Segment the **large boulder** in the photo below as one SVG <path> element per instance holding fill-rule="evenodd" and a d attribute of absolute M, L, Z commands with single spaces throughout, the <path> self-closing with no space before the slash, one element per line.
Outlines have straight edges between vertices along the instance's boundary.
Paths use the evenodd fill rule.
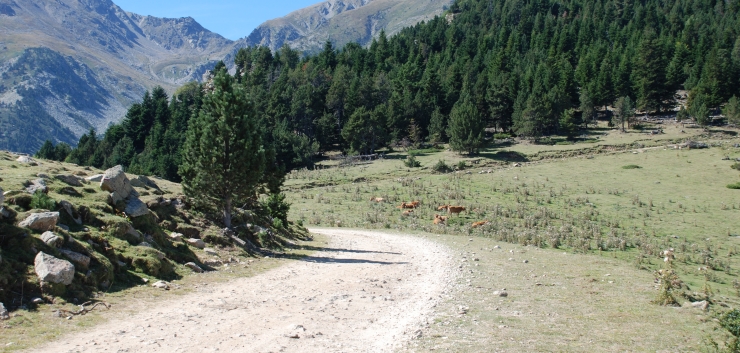
<path fill-rule="evenodd" d="M 124 211 L 128 216 L 133 217 L 137 217 L 145 215 L 149 213 L 147 205 L 138 198 L 133 197 L 128 200 Z"/>
<path fill-rule="evenodd" d="M 125 199 L 131 196 L 137 197 L 138 195 L 131 185 L 129 180 L 125 174 L 121 165 L 118 165 L 107 170 L 103 175 L 100 186 L 101 189 L 118 195 L 120 198 Z"/>
<path fill-rule="evenodd" d="M 71 284 L 74 278 L 75 267 L 68 261 L 60 259 L 40 251 L 35 258 L 34 264 L 34 268 L 37 275 L 42 282 L 50 282 L 50 283 L 67 285 Z"/>
<path fill-rule="evenodd" d="M 55 227 L 59 218 L 59 212 L 45 212 L 41 213 L 35 213 L 28 216 L 25 220 L 21 221 L 18 225 L 20 227 L 24 227 L 36 230 L 45 231 L 52 229 Z"/>
<path fill-rule="evenodd" d="M 102 174 L 97 174 L 92 176 L 86 177 L 84 179 L 89 182 L 98 182 L 102 181 L 104 175 Z"/>
<path fill-rule="evenodd" d="M 44 193 L 48 193 L 48 188 L 44 179 L 40 178 L 34 180 L 26 182 L 26 191 L 31 194 L 33 194 L 39 191 Z"/>
<path fill-rule="evenodd" d="M 48 245 L 48 246 L 56 248 L 61 246 L 64 242 L 64 238 L 50 231 L 45 231 L 41 236 L 42 241 Z"/>
<path fill-rule="evenodd" d="M 0 190 L 0 207 L 2 207 L 2 205 L 4 202 L 4 198 L 5 198 L 3 189 L 1 187 Z"/>
<path fill-rule="evenodd" d="M 36 161 L 32 158 L 28 156 L 20 156 L 15 160 L 18 162 L 26 164 L 36 163 Z"/>
<path fill-rule="evenodd" d="M 87 269 L 90 263 L 91 258 L 87 256 L 73 251 L 67 250 L 61 249 L 63 250 L 59 250 L 62 254 L 75 264 L 79 266 L 82 269 Z"/>
<path fill-rule="evenodd" d="M 190 238 L 186 240 L 186 243 L 192 246 L 200 249 L 204 249 L 205 247 L 205 242 L 202 240 L 200 239 Z"/>
<path fill-rule="evenodd" d="M 61 200 L 59 203 L 65 211 L 73 220 L 76 224 L 81 225 L 82 223 L 82 219 L 80 215 L 75 211 L 74 207 L 70 202 L 65 200 Z"/>
<path fill-rule="evenodd" d="M 76 176 L 72 175 L 56 175 L 55 178 L 69 185 L 79 187 L 83 186 L 82 182 L 79 180 L 81 179 Z"/>

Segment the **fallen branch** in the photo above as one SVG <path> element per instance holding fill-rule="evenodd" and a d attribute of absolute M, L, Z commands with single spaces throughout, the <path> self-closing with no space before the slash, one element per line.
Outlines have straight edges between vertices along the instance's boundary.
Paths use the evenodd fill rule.
<path fill-rule="evenodd" d="M 80 305 L 79 304 L 80 310 L 78 311 L 72 311 L 64 309 L 57 309 L 57 316 L 62 316 L 62 314 L 70 315 L 68 317 L 79 315 L 84 315 L 89 312 L 93 311 L 99 304 L 107 308 L 105 309 L 110 309 L 111 305 L 104 302 L 98 302 L 94 304 L 89 308 L 85 308 L 86 305 L 90 305 L 92 302 L 86 302 Z"/>

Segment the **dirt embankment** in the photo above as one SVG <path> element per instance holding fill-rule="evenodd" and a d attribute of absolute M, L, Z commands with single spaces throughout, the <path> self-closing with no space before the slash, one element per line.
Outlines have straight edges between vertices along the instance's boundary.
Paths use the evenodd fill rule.
<path fill-rule="evenodd" d="M 126 318 L 117 318 L 81 333 L 68 336 L 39 348 L 37 352 L 119 352 L 123 351 L 172 352 L 337 352 L 341 351 L 364 352 L 389 352 L 415 337 L 431 318 L 432 309 L 450 287 L 456 273 L 450 251 L 441 244 L 415 237 L 375 232 L 336 229 L 313 230 L 329 236 L 329 244 L 312 255 L 261 275 L 203 288 L 197 291 Z"/>

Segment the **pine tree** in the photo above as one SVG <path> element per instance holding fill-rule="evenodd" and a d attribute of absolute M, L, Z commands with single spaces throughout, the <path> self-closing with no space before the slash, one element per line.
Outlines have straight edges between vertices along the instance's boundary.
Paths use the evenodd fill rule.
<path fill-rule="evenodd" d="M 634 108 L 634 104 L 628 95 L 617 99 L 614 104 L 615 110 L 614 118 L 616 125 L 620 125 L 623 132 L 625 131 L 625 125 L 633 118 L 635 113 Z"/>
<path fill-rule="evenodd" d="M 447 131 L 450 141 L 450 145 L 453 151 L 470 154 L 478 153 L 483 144 L 484 129 L 485 127 L 476 107 L 472 102 L 468 93 L 464 92 L 461 98 L 454 106 L 450 114 L 449 125 Z"/>
<path fill-rule="evenodd" d="M 566 109 L 562 114 L 559 122 L 559 126 L 562 133 L 570 140 L 574 140 L 578 133 L 578 123 L 576 118 L 574 109 Z"/>
<path fill-rule="evenodd" d="M 736 125 L 740 125 L 740 100 L 737 96 L 733 96 L 722 110 L 724 114 L 728 121 L 728 123 Z"/>
<path fill-rule="evenodd" d="M 242 202 L 254 196 L 265 169 L 266 159 L 259 129 L 257 116 L 244 88 L 224 70 L 220 70 L 213 79 L 213 90 L 205 95 L 199 115 L 190 122 L 183 152 L 183 163 L 180 169 L 185 193 L 199 204 L 214 207 L 223 211 L 223 221 L 226 228 L 231 227 L 232 206 L 234 202 Z"/>
<path fill-rule="evenodd" d="M 432 114 L 430 121 L 429 130 L 429 141 L 432 143 L 439 143 L 445 141 L 445 131 L 447 126 L 447 119 L 440 111 L 437 107 Z"/>

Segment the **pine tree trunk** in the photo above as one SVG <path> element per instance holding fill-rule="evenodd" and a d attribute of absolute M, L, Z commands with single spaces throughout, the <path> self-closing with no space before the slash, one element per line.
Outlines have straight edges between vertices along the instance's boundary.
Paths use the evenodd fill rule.
<path fill-rule="evenodd" d="M 225 198 L 224 211 L 224 224 L 226 228 L 231 228 L 231 222 L 232 204 L 232 200 L 230 196 L 229 196 Z"/>

